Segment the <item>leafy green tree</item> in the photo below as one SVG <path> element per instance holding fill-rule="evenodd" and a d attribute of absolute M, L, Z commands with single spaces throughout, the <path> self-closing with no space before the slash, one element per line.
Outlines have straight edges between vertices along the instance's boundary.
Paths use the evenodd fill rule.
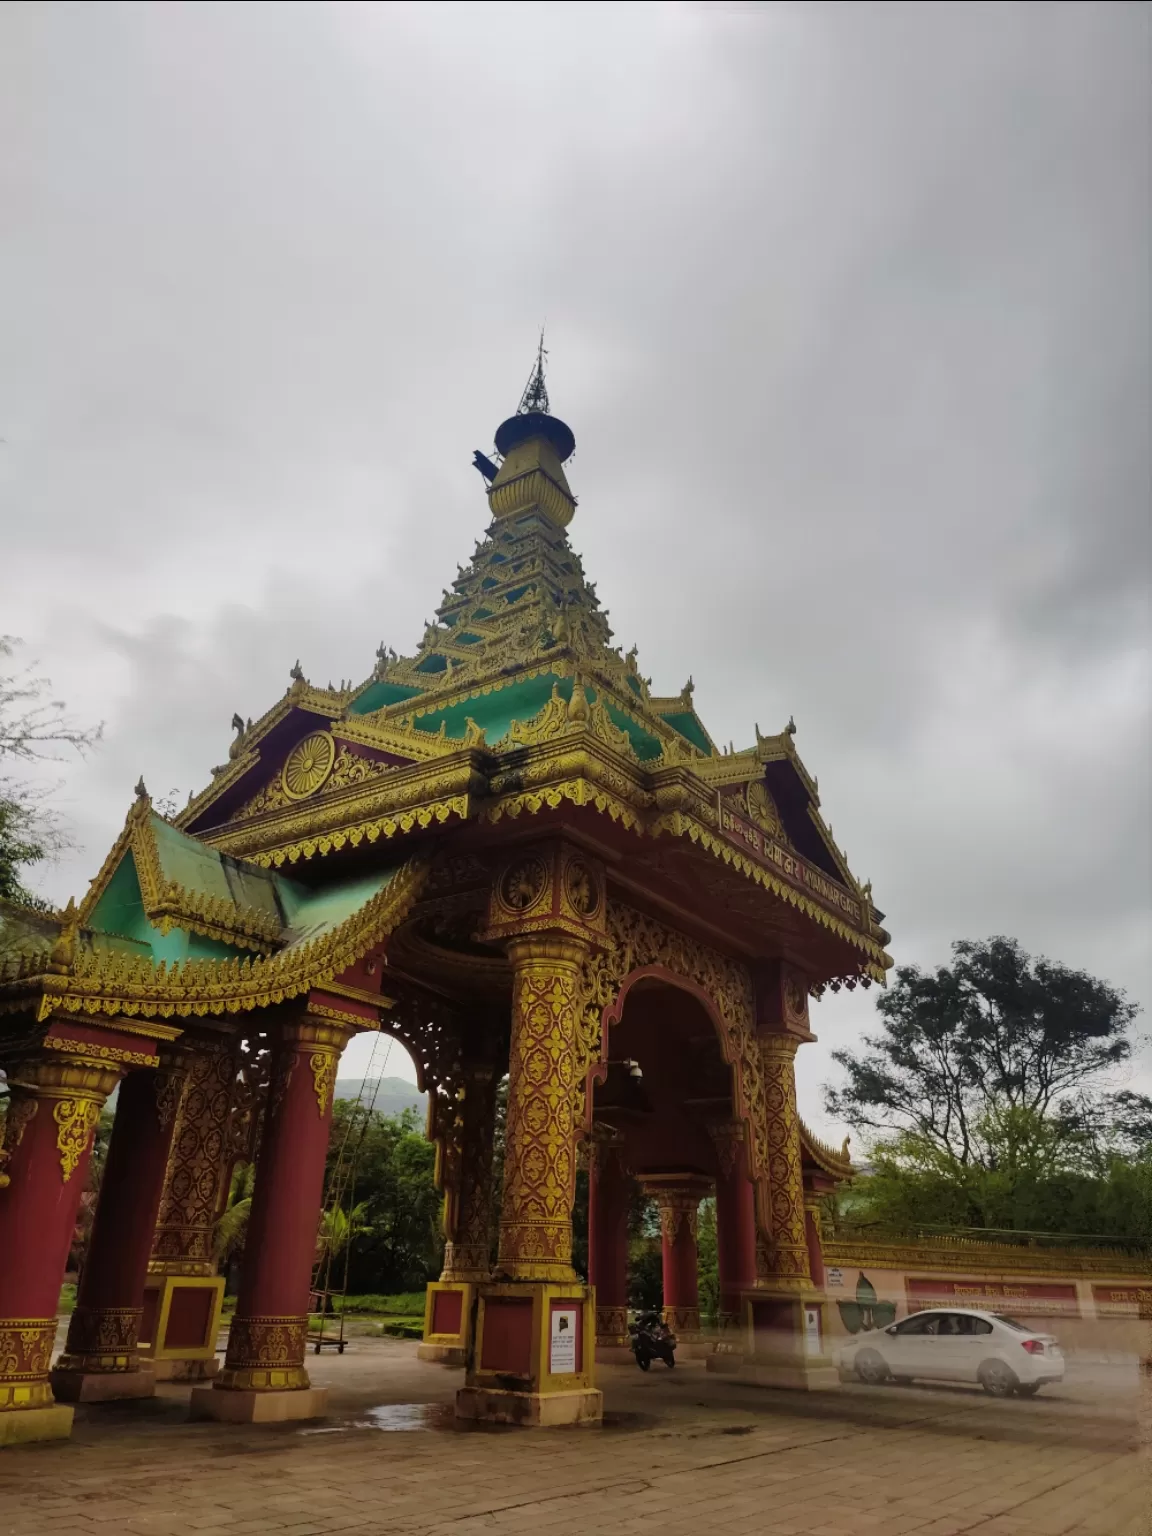
<path fill-rule="evenodd" d="M 848 1201 L 851 1221 L 901 1228 L 986 1228 L 1138 1239 L 1148 1225 L 1146 1182 L 1152 1167 L 1152 1101 L 1137 1093 L 1112 1091 L 1109 1078 L 1129 1058 L 1135 1006 L 1107 983 L 1043 959 L 1034 960 L 1013 940 L 998 938 L 984 944 L 956 943 L 953 964 L 927 975 L 914 967 L 900 968 L 892 991 L 877 1002 L 884 1030 L 865 1039 L 862 1052 L 835 1051 L 847 1081 L 825 1089 L 828 1112 L 872 1135 L 870 1176 L 860 1180 Z"/>
<path fill-rule="evenodd" d="M 49 791 L 12 771 L 17 765 L 56 757 L 62 748 L 83 754 L 100 739 L 101 728 L 82 728 L 67 716 L 64 704 L 47 696 L 50 683 L 31 666 L 14 672 L 0 671 L 0 899 L 43 910 L 47 905 L 23 884 L 23 872 L 58 851 L 67 842 L 60 825 L 45 803 Z M 0 666 L 13 657 L 19 642 L 12 637 L 0 636 Z"/>
<path fill-rule="evenodd" d="M 965 941 L 953 944 L 954 962 L 929 974 L 916 967 L 899 967 L 894 987 L 877 1001 L 883 1032 L 865 1038 L 863 1051 L 838 1050 L 832 1057 L 846 1072 L 846 1082 L 825 1088 L 826 1107 L 831 1115 L 863 1130 L 910 1132 L 961 1165 L 988 1161 L 987 1133 L 1003 1110 L 1020 1111 L 1045 1119 L 1066 1113 L 1065 1105 L 1131 1057 L 1130 1026 L 1139 1009 L 1122 992 L 1086 974 L 1025 953 L 1014 939 L 994 938 L 982 944 Z"/>
<path fill-rule="evenodd" d="M 402 1292 L 420 1288 L 439 1273 L 442 1262 L 441 1200 L 433 1181 L 435 1152 L 425 1137 L 415 1109 L 390 1117 L 349 1100 L 336 1102 L 329 1153 L 329 1189 L 335 1189 L 334 1173 L 343 1147 L 352 1171 L 341 1178 L 343 1219 L 355 1228 L 347 1240 L 348 1288 L 353 1294 Z"/>

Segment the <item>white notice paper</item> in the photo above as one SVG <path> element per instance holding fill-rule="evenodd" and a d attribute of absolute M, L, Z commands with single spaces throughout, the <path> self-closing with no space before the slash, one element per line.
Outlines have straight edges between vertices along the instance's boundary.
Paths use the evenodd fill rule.
<path fill-rule="evenodd" d="M 577 1319 L 577 1309 L 557 1308 L 551 1312 L 551 1325 L 549 1369 L 552 1374 L 563 1374 L 576 1372 L 579 1368 L 576 1357 Z"/>
<path fill-rule="evenodd" d="M 809 1356 L 819 1356 L 821 1352 L 820 1319 L 819 1309 L 814 1307 L 805 1307 L 805 1353 Z"/>

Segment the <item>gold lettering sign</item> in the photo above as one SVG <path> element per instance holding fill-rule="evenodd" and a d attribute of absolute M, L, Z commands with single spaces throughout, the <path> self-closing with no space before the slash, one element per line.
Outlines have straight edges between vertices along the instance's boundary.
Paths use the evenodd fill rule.
<path fill-rule="evenodd" d="M 719 808 L 719 826 L 722 833 L 745 852 L 842 915 L 859 927 L 862 922 L 861 904 L 837 882 L 826 876 L 807 862 L 781 846 L 759 827 L 733 811 L 729 805 L 721 801 Z"/>

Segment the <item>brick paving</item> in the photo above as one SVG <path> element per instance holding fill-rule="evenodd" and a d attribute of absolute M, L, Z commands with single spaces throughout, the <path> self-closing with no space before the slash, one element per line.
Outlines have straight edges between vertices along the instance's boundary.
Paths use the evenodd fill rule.
<path fill-rule="evenodd" d="M 539 1431 L 454 1429 L 449 1406 L 461 1373 L 415 1361 L 415 1345 L 393 1340 L 357 1340 L 345 1356 L 309 1360 L 315 1381 L 330 1387 L 331 1419 L 308 1426 L 241 1427 L 187 1422 L 187 1388 L 166 1385 L 152 1402 L 80 1407 L 73 1441 L 0 1451 L 0 1536 L 194 1536 L 198 1532 L 235 1536 L 332 1536 L 344 1532 L 373 1536 L 712 1536 L 1106 1536 L 1152 1536 L 1152 1466 L 1144 1438 L 1149 1410 L 1134 1367 L 1072 1365 L 1067 1383 L 1031 1401 L 995 1402 L 965 1388 L 862 1388 L 802 1396 L 735 1385 L 685 1361 L 672 1373 L 613 1366 L 600 1371 L 608 1416 L 605 1428 Z"/>

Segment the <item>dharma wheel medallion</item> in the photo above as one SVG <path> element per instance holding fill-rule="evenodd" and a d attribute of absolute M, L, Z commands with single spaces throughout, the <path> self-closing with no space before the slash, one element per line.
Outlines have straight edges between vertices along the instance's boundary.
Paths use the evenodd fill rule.
<path fill-rule="evenodd" d="M 284 793 L 292 800 L 303 799 L 316 792 L 328 778 L 335 760 L 335 747 L 331 735 L 325 732 L 316 732 L 293 748 L 284 765 L 282 779 Z"/>

